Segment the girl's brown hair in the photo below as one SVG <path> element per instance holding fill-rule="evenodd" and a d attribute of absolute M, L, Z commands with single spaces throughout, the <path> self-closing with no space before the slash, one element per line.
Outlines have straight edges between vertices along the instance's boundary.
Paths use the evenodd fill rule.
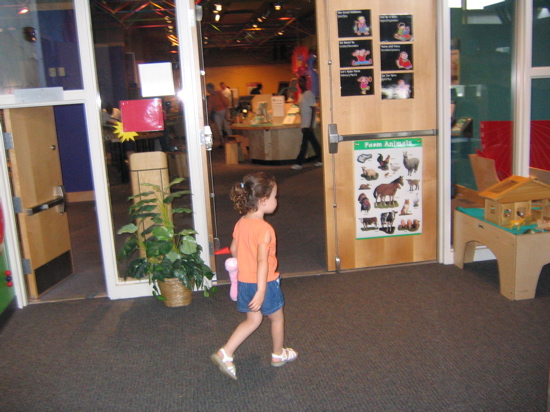
<path fill-rule="evenodd" d="M 234 184 L 230 191 L 230 198 L 234 203 L 234 208 L 239 214 L 244 215 L 250 212 L 255 212 L 258 208 L 258 202 L 260 199 L 267 198 L 270 196 L 273 189 L 276 184 L 276 180 L 274 176 L 265 172 L 259 172 L 245 175 L 243 181 L 238 183 Z"/>

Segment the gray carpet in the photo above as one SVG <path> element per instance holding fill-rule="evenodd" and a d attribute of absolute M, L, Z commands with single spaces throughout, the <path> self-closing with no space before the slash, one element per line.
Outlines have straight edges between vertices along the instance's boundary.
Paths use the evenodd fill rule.
<path fill-rule="evenodd" d="M 545 269 L 536 300 L 510 301 L 500 295 L 495 262 L 469 263 L 464 270 L 435 263 L 338 274 L 283 279 L 282 287 L 286 298 L 287 344 L 301 353 L 295 362 L 276 369 L 269 365 L 270 344 L 268 320 L 236 352 L 239 381 L 228 380 L 211 364 L 208 356 L 222 344 L 242 318 L 228 296 L 229 287 L 221 287 L 220 293 L 209 299 L 195 293 L 192 305 L 182 308 L 167 308 L 153 298 L 114 301 L 99 299 L 37 304 L 16 312 L 0 336 L 2 352 L 0 364 L 0 406 L 3 411 L 403 411 L 544 411 L 546 407 L 550 353 L 550 272 Z"/>

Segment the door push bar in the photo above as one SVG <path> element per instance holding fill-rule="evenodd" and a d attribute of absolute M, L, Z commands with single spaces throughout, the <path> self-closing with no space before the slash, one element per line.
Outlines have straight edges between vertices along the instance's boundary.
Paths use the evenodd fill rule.
<path fill-rule="evenodd" d="M 63 185 L 54 187 L 54 194 L 55 198 L 46 202 L 40 204 L 26 209 L 25 212 L 26 216 L 31 216 L 43 211 L 50 209 L 57 206 L 58 207 L 58 211 L 61 215 L 66 211 L 65 194 L 65 190 Z"/>
<path fill-rule="evenodd" d="M 334 154 L 338 152 L 338 143 L 344 141 L 373 140 L 377 139 L 400 138 L 427 136 L 435 136 L 437 133 L 437 129 L 419 130 L 395 132 L 375 133 L 361 134 L 347 135 L 343 136 L 338 134 L 336 124 L 328 124 L 329 138 L 329 153 Z"/>

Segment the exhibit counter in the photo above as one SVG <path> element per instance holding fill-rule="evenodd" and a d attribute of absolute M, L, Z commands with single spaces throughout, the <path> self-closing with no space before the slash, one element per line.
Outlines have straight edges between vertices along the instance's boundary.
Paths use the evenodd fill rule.
<path fill-rule="evenodd" d="M 249 149 L 251 162 L 256 164 L 279 165 L 293 164 L 299 152 L 302 140 L 302 134 L 300 124 L 275 124 L 267 123 L 255 125 L 235 123 L 231 125 L 234 134 L 240 134 L 249 141 Z M 308 152 L 308 157 L 315 154 L 310 146 Z"/>

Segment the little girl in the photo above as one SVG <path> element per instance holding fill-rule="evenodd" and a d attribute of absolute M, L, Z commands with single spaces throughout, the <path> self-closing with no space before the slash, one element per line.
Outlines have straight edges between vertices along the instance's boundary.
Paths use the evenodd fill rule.
<path fill-rule="evenodd" d="M 264 316 L 268 316 L 271 322 L 271 330 L 273 345 L 271 365 L 277 367 L 296 359 L 298 353 L 290 348 L 284 348 L 284 316 L 283 311 L 284 299 L 280 286 L 280 275 L 276 271 L 277 265 L 275 232 L 271 225 L 264 220 L 264 215 L 273 213 L 277 206 L 277 188 L 275 177 L 262 171 L 244 176 L 244 181 L 233 186 L 229 196 L 234 203 L 234 207 L 242 216 L 235 226 L 230 249 L 233 257 L 237 257 L 238 267 L 238 289 L 237 310 L 246 313 L 246 319 L 240 323 L 224 346 L 211 356 L 212 361 L 222 373 L 233 379 L 237 379 L 236 368 L 233 362 L 233 354 L 237 349 L 261 324 Z"/>

